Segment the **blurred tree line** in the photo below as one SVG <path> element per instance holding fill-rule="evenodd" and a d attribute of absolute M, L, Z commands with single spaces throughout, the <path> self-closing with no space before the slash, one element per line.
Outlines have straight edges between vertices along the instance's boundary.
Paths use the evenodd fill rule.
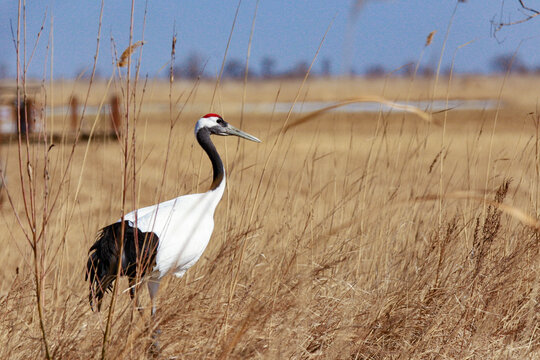
<path fill-rule="evenodd" d="M 250 66 L 248 76 L 251 79 L 259 78 L 259 79 L 282 78 L 301 78 L 305 76 L 309 68 L 309 63 L 306 61 L 300 61 L 283 70 L 278 69 L 278 63 L 276 59 L 270 56 L 264 56 L 256 67 Z M 173 67 L 173 72 L 175 79 L 187 79 L 208 78 L 215 77 L 215 75 L 211 75 L 205 70 L 206 64 L 204 59 L 200 54 L 193 52 Z M 245 61 L 235 58 L 231 58 L 226 61 L 223 70 L 222 77 L 225 79 L 234 79 L 239 80 L 244 78 L 246 74 L 246 68 Z M 312 70 L 311 74 L 318 76 L 331 76 L 331 63 L 330 59 L 323 59 L 320 64 L 316 64 Z"/>
<path fill-rule="evenodd" d="M 410 61 L 395 69 L 387 68 L 381 64 L 362 65 L 362 68 L 353 70 L 350 76 L 363 76 L 369 78 L 381 77 L 386 75 L 409 77 L 430 77 L 436 74 L 436 64 L 418 64 L 414 61 Z M 304 78 L 309 68 L 309 63 L 305 61 L 300 61 L 287 68 L 280 70 L 276 59 L 271 56 L 264 56 L 256 66 L 250 66 L 248 76 L 249 80 L 258 79 L 275 79 Z M 501 74 L 508 72 L 514 74 L 540 74 L 540 65 L 533 66 L 527 65 L 519 55 L 510 53 L 497 55 L 489 61 L 489 71 L 482 73 Z M 215 74 L 211 74 L 205 70 L 205 62 L 204 57 L 196 53 L 192 53 L 173 67 L 174 79 L 196 79 L 215 78 Z M 223 79 L 238 80 L 244 79 L 246 72 L 245 62 L 237 58 L 232 58 L 226 61 L 222 75 Z M 325 58 L 315 63 L 310 73 L 310 77 L 328 77 L 333 76 L 331 59 Z M 449 75 L 451 71 L 450 67 L 441 68 L 441 75 Z"/>
<path fill-rule="evenodd" d="M 360 70 L 355 69 L 351 72 L 351 76 L 361 76 L 369 78 L 374 78 L 386 76 L 419 77 L 430 77 L 436 74 L 436 66 L 432 64 L 418 64 L 414 61 L 410 61 L 397 68 L 388 68 L 381 64 L 364 64 Z M 309 69 L 309 63 L 305 61 L 300 61 L 287 68 L 280 70 L 276 59 L 270 56 L 264 56 L 256 66 L 250 66 L 248 76 L 249 80 L 260 79 L 280 79 L 303 78 Z M 508 53 L 494 56 L 489 63 L 489 71 L 481 73 L 494 74 L 503 74 L 507 72 L 514 74 L 540 74 L 540 65 L 528 65 L 518 54 Z M 174 78 L 178 80 L 213 79 L 216 75 L 206 71 L 204 57 L 196 53 L 192 53 L 175 66 L 173 68 Z M 232 58 L 226 61 L 222 75 L 223 79 L 236 80 L 243 80 L 246 74 L 245 62 L 236 58 Z M 330 59 L 326 58 L 321 61 L 315 63 L 310 73 L 310 77 L 330 77 L 336 74 L 332 72 L 332 63 Z M 73 78 L 89 79 L 92 72 L 86 67 L 76 71 Z M 9 79 L 13 77 L 6 64 L 0 64 L 0 79 Z M 106 79 L 109 75 L 97 68 L 95 76 L 96 79 Z M 441 68 L 441 75 L 449 75 L 451 71 L 450 67 Z M 170 76 L 166 73 L 165 77 Z"/>

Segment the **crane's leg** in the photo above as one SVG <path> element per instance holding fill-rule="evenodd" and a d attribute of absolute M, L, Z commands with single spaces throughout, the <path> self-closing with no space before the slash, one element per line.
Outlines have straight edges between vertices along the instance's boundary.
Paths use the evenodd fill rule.
<path fill-rule="evenodd" d="M 140 305 L 139 296 L 138 297 L 139 284 L 136 284 L 136 278 L 134 277 L 129 277 L 129 291 L 130 297 L 133 302 L 134 299 L 136 308 L 137 309 L 140 315 L 142 315 L 143 311 L 143 309 Z"/>
<path fill-rule="evenodd" d="M 155 298 L 159 289 L 160 280 L 157 278 L 151 277 L 147 283 L 149 293 L 151 301 L 152 308 L 151 312 L 153 321 L 155 319 L 156 309 Z M 159 354 L 160 349 L 158 337 L 161 331 L 157 326 L 156 329 L 152 332 L 152 336 L 153 342 L 150 351 L 155 355 Z"/>
<path fill-rule="evenodd" d="M 156 278 L 152 277 L 148 280 L 147 284 L 152 306 L 152 317 L 154 317 L 156 312 L 155 299 L 156 296 L 159 289 L 160 281 L 161 280 Z"/>

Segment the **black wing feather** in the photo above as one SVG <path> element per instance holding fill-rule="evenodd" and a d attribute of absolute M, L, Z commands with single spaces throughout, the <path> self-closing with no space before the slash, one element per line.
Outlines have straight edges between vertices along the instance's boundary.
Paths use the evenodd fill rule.
<path fill-rule="evenodd" d="M 97 299 L 97 309 L 100 310 L 103 297 L 105 293 L 111 289 L 116 278 L 116 274 L 118 266 L 118 259 L 122 258 L 121 271 L 120 275 L 128 276 L 130 281 L 138 276 L 142 278 L 153 265 L 155 260 L 159 240 L 156 234 L 152 232 L 143 232 L 131 225 L 127 219 L 124 223 L 124 248 L 121 258 L 119 254 L 121 246 L 122 223 L 118 222 L 107 226 L 99 231 L 95 242 L 89 250 L 89 254 L 87 262 L 87 268 L 85 280 L 89 280 L 89 286 L 90 290 L 89 297 L 90 304 L 93 309 L 93 300 Z"/>

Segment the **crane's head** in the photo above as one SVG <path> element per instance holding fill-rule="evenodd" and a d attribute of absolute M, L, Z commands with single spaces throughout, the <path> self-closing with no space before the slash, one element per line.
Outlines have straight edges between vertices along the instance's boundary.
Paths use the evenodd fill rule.
<path fill-rule="evenodd" d="M 259 139 L 251 135 L 236 128 L 225 121 L 223 119 L 219 114 L 209 113 L 200 118 L 197 123 L 195 129 L 195 134 L 199 133 L 200 130 L 206 129 L 212 134 L 216 135 L 225 136 L 233 135 L 252 141 L 257 142 L 261 142 Z"/>

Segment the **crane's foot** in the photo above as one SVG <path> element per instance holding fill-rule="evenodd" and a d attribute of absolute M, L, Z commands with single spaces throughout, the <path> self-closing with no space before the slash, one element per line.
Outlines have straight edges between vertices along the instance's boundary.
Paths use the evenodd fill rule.
<path fill-rule="evenodd" d="M 156 329 L 152 334 L 151 339 L 152 337 L 152 342 L 150 347 L 149 352 L 152 357 L 152 358 L 156 358 L 159 356 L 161 349 L 159 342 L 159 335 L 161 334 L 161 330 L 160 329 Z"/>

